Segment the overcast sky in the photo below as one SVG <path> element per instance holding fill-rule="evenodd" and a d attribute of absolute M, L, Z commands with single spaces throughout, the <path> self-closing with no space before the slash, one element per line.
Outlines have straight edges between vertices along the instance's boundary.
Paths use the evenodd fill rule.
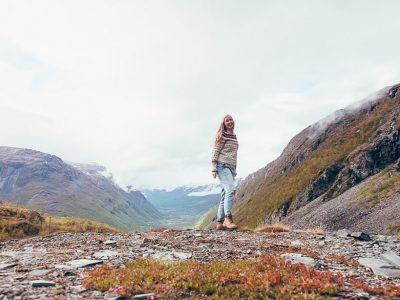
<path fill-rule="evenodd" d="M 68 0 L 30 1 L 0 0 L 0 145 L 30 148 L 57 155 L 66 161 L 99 163 L 106 166 L 121 185 L 131 184 L 137 188 L 169 186 L 212 183 L 210 158 L 213 139 L 222 117 L 228 112 L 236 120 L 236 133 L 239 141 L 238 176 L 244 177 L 277 157 L 291 138 L 304 128 L 331 113 L 363 98 L 383 87 L 400 81 L 400 1 L 220 1 L 216 0 L 180 1 L 100 1 Z"/>

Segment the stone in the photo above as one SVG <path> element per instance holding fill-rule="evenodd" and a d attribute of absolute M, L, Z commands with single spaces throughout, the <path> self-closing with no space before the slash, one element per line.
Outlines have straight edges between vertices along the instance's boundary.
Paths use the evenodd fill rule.
<path fill-rule="evenodd" d="M 51 272 L 51 270 L 43 269 L 35 269 L 37 270 L 33 270 L 28 273 L 29 275 L 36 276 L 42 276 L 47 274 Z"/>
<path fill-rule="evenodd" d="M 371 269 L 375 275 L 387 276 L 388 277 L 392 278 L 396 278 L 400 277 L 400 268 L 397 267 L 384 260 L 375 258 L 363 257 L 365 258 L 359 258 L 358 261 L 362 266 L 366 267 Z"/>
<path fill-rule="evenodd" d="M 102 264 L 103 262 L 99 260 L 81 259 L 77 259 L 79 260 L 74 260 L 67 262 L 67 264 L 74 268 L 82 268 L 91 266 L 99 264 Z"/>
<path fill-rule="evenodd" d="M 145 247 L 146 245 L 147 244 L 152 241 L 151 239 L 147 238 L 143 238 L 141 243 L 140 246 L 141 247 Z"/>
<path fill-rule="evenodd" d="M 299 253 L 286 253 L 281 255 L 284 259 L 293 263 L 300 263 L 309 266 L 313 266 L 313 268 L 316 264 L 315 260 L 313 258 L 305 256 Z"/>
<path fill-rule="evenodd" d="M 298 240 L 295 240 L 290 242 L 291 246 L 298 247 L 304 246 L 303 245 L 303 243 L 302 242 Z"/>
<path fill-rule="evenodd" d="M 341 229 L 337 231 L 336 234 L 338 236 L 343 238 L 348 237 L 352 234 L 351 233 L 349 230 L 345 229 Z"/>
<path fill-rule="evenodd" d="M 394 265 L 400 268 L 400 256 L 399 256 L 394 252 L 387 252 L 381 255 L 381 257 L 385 260 Z"/>
<path fill-rule="evenodd" d="M 31 286 L 34 287 L 49 287 L 57 285 L 52 281 L 40 280 L 33 280 L 35 281 L 31 281 Z"/>
<path fill-rule="evenodd" d="M 72 276 L 76 276 L 77 274 L 71 271 L 68 271 L 68 270 L 64 272 L 63 275 L 65 277 Z"/>
<path fill-rule="evenodd" d="M 55 267 L 53 268 L 58 269 L 66 269 L 68 270 L 72 268 L 71 266 L 61 264 L 57 264 L 53 266 Z"/>
<path fill-rule="evenodd" d="M 192 257 L 192 254 L 191 253 L 179 252 L 172 252 L 172 255 L 177 258 L 185 260 L 186 259 L 188 259 Z"/>
<path fill-rule="evenodd" d="M 92 293 L 94 297 L 99 297 L 103 294 L 99 291 L 95 290 L 96 291 L 92 291 L 94 292 Z"/>
<path fill-rule="evenodd" d="M 119 296 L 116 292 L 112 291 L 109 291 L 104 294 L 104 299 L 115 299 L 119 297 Z"/>
<path fill-rule="evenodd" d="M 81 293 L 87 290 L 86 289 L 83 285 L 77 285 L 75 286 L 71 286 L 71 288 L 72 292 L 77 293 Z"/>
<path fill-rule="evenodd" d="M 118 255 L 118 251 L 106 250 L 102 251 L 96 252 L 93 254 L 93 257 L 100 259 L 107 259 L 111 257 L 116 256 Z"/>
<path fill-rule="evenodd" d="M 151 300 L 156 299 L 155 297 L 155 293 L 148 293 L 146 294 L 140 294 L 133 296 L 133 299 L 146 300 Z"/>
<path fill-rule="evenodd" d="M 166 252 L 156 252 L 154 253 L 146 256 L 150 256 L 157 259 L 166 260 L 173 260 L 174 257 L 173 257 L 172 253 Z"/>
<path fill-rule="evenodd" d="M 17 267 L 17 263 L 11 263 L 7 264 L 0 264 L 0 270 L 4 270 L 15 267 L 16 265 Z"/>
<path fill-rule="evenodd" d="M 155 250 L 150 248 L 145 248 L 147 249 L 143 249 L 148 253 L 155 253 Z"/>
<path fill-rule="evenodd" d="M 398 89 L 399 88 L 392 88 L 389 92 L 389 96 L 390 98 L 394 98 L 396 96 Z"/>
<path fill-rule="evenodd" d="M 0 256 L 6 256 L 16 258 L 20 255 L 20 252 L 16 251 L 2 251 L 1 253 L 0 251 Z"/>
<path fill-rule="evenodd" d="M 363 232 L 352 232 L 350 236 L 360 241 L 370 241 L 371 239 L 371 237 L 367 234 Z"/>
<path fill-rule="evenodd" d="M 116 245 L 117 243 L 117 241 L 112 240 L 108 240 L 104 242 L 104 245 Z"/>
<path fill-rule="evenodd" d="M 389 240 L 387 236 L 381 235 L 377 235 L 375 238 L 376 241 L 381 242 L 387 243 Z"/>
<path fill-rule="evenodd" d="M 370 299 L 370 295 L 368 293 L 364 292 L 358 292 L 353 299 L 362 300 L 366 300 Z"/>

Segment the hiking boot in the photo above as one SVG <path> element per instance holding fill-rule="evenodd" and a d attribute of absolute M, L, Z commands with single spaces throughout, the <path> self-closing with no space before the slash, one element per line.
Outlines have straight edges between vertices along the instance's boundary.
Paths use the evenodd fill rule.
<path fill-rule="evenodd" d="M 234 223 L 233 222 L 232 217 L 225 216 L 225 221 L 224 219 L 223 225 L 226 229 L 231 230 L 237 229 L 239 227 Z"/>
<path fill-rule="evenodd" d="M 216 230 L 224 230 L 225 228 L 223 225 L 223 221 L 217 221 Z"/>

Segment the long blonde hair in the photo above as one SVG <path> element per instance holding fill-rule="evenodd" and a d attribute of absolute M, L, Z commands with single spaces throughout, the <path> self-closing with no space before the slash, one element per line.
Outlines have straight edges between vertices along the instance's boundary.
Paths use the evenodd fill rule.
<path fill-rule="evenodd" d="M 222 138 L 223 132 L 227 130 L 226 126 L 225 125 L 225 120 L 228 116 L 232 118 L 232 116 L 228 114 L 226 115 L 225 115 L 220 124 L 218 129 L 214 143 L 217 144 L 215 143 L 221 142 Z"/>

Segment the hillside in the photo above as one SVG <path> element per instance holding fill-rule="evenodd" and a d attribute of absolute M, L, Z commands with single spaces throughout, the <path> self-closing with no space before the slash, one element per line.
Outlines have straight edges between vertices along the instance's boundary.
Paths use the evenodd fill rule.
<path fill-rule="evenodd" d="M 104 167 L 93 164 L 74 164 L 66 163 L 59 157 L 33 150 L 8 147 L 0 147 L 0 197 L 13 203 L 60 216 L 71 216 L 98 221 L 126 230 L 139 229 L 146 229 L 153 226 L 161 215 L 145 198 L 140 197 L 136 194 L 127 192 L 114 183 L 111 177 L 105 175 L 106 171 Z"/>
<path fill-rule="evenodd" d="M 237 188 L 233 210 L 236 221 L 243 226 L 255 227 L 263 224 L 281 221 L 289 223 L 296 227 L 321 226 L 332 230 L 346 227 L 367 230 L 371 232 L 383 232 L 399 223 L 400 208 L 397 204 L 399 199 L 397 176 L 400 153 L 399 147 L 400 113 L 400 96 L 396 85 L 383 89 L 361 102 L 338 111 L 303 130 L 290 141 L 278 158 L 263 168 L 247 176 Z M 210 226 L 215 217 L 215 208 L 202 218 L 199 223 L 200 228 Z M 367 181 L 373 174 L 382 179 L 378 181 L 372 179 Z M 381 225 L 368 225 L 369 220 Z"/>
<path fill-rule="evenodd" d="M 0 241 L 12 238 L 21 238 L 30 236 L 43 235 L 58 232 L 92 232 L 115 233 L 120 231 L 118 229 L 102 223 L 77 218 L 52 216 L 48 214 L 30 210 L 26 208 L 13 205 L 5 201 L 0 201 Z"/>

